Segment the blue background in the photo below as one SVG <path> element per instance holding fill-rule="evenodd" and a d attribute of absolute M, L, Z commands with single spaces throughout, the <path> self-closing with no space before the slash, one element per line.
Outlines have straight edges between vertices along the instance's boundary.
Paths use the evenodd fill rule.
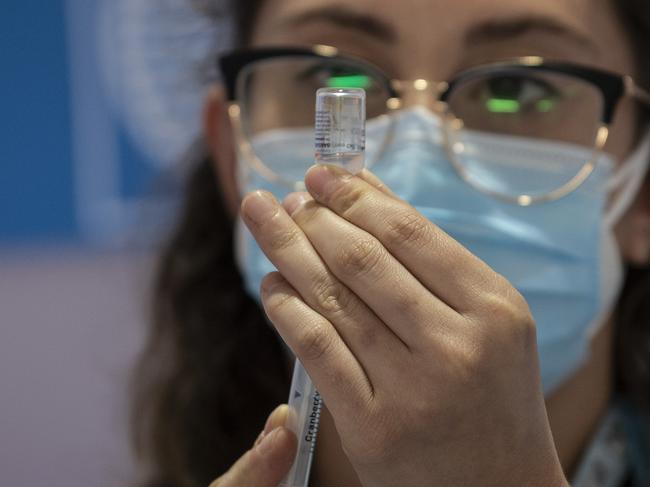
<path fill-rule="evenodd" d="M 68 66 L 63 1 L 35 1 L 5 0 L 0 22 L 0 64 L 3 68 L 0 83 L 2 114 L 0 121 L 0 244 L 14 244 L 38 241 L 73 240 L 79 236 L 74 207 L 70 112 L 70 93 L 68 83 Z"/>
<path fill-rule="evenodd" d="M 81 29 L 77 35 L 93 35 L 92 15 L 96 15 L 100 0 L 62 1 L 4 0 L 0 22 L 0 169 L 0 247 L 45 246 L 64 244 L 88 246 L 105 246 L 120 242 L 134 225 L 134 216 L 126 211 L 114 212 L 110 218 L 79 200 L 75 169 L 80 162 L 86 164 L 92 161 L 75 161 L 75 137 L 86 137 L 92 127 L 81 127 L 86 131 L 74 130 L 73 104 L 76 94 L 72 84 L 72 68 L 86 70 L 77 78 L 86 80 L 83 103 L 93 99 L 93 106 L 86 107 L 100 123 L 105 138 L 112 140 L 116 152 L 107 163 L 117 166 L 111 169 L 118 175 L 118 186 L 115 190 L 115 201 L 131 202 L 146 199 L 160 172 L 147 155 L 140 151 L 119 120 L 108 108 L 108 97 L 103 93 L 98 66 L 72 66 L 69 29 Z M 69 9 L 76 4 L 81 5 L 79 18 L 88 17 L 87 25 L 78 26 L 70 25 Z M 75 47 L 88 50 L 86 59 L 94 59 L 97 40 L 89 37 L 87 46 Z M 106 156 L 100 148 L 96 155 L 98 161 Z M 80 217 L 86 210 L 86 218 Z"/>

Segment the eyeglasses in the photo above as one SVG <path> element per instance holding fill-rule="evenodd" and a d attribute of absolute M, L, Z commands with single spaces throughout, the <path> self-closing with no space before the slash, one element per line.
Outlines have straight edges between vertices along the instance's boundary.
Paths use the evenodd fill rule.
<path fill-rule="evenodd" d="M 392 79 L 376 66 L 363 60 L 343 55 L 334 47 L 320 45 L 310 48 L 265 48 L 234 51 L 218 59 L 230 104 L 229 113 L 238 133 L 240 146 L 253 168 L 269 180 L 294 189 L 301 189 L 301 177 L 314 161 L 307 157 L 302 168 L 284 168 L 281 158 L 269 158 L 256 147 L 256 142 L 266 134 L 280 130 L 308 130 L 314 125 L 314 94 L 321 87 L 355 87 L 365 89 L 368 125 L 373 127 L 373 136 L 367 139 L 368 167 L 376 162 L 393 141 L 396 115 L 405 105 L 404 96 L 410 89 L 419 92 L 433 91 L 435 95 L 435 111 L 440 117 L 443 142 L 448 159 L 461 178 L 477 190 L 522 206 L 558 199 L 576 189 L 592 172 L 608 138 L 610 124 L 619 101 L 627 95 L 650 106 L 650 93 L 640 88 L 631 77 L 570 63 L 549 62 L 540 57 L 527 57 L 475 67 L 462 72 L 449 82 L 434 82 L 422 79 L 407 81 Z M 531 138 L 542 143 L 563 144 L 584 155 L 563 160 L 540 157 L 524 157 Z M 490 157 L 491 148 L 506 140 L 511 142 L 523 160 L 533 160 L 543 178 L 532 177 L 527 169 L 501 157 Z M 508 180 L 506 192 L 499 181 Z M 313 147 L 305 147 L 305 154 L 313 152 Z M 307 137 L 302 139 L 302 144 L 312 144 Z"/>

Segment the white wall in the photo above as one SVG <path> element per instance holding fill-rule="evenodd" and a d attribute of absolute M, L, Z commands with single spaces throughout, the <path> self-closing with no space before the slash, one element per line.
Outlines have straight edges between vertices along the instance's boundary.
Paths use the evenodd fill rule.
<path fill-rule="evenodd" d="M 127 485 L 133 474 L 128 439 L 126 383 L 132 362 L 142 343 L 148 277 L 146 256 L 130 254 L 84 255 L 68 251 L 63 253 L 0 255 L 0 485 L 15 487 L 64 487 L 118 486 Z"/>

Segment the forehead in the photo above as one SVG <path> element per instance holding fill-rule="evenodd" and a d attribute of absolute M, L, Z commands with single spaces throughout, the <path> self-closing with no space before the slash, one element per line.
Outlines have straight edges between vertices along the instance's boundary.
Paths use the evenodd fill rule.
<path fill-rule="evenodd" d="M 588 4 L 603 3 L 603 0 L 463 0 L 452 2 L 445 0 L 402 0 L 398 2 L 385 0 L 357 0 L 349 5 L 361 11 L 370 11 L 382 16 L 390 16 L 396 23 L 417 18 L 424 20 L 422 16 L 426 13 L 430 27 L 434 27 L 438 22 L 465 17 L 484 16 L 499 16 L 519 12 L 543 12 L 559 14 L 582 14 L 587 11 Z M 345 2 L 338 2 L 329 0 L 269 0 L 263 3 L 266 15 L 274 13 L 278 15 L 284 15 L 298 11 L 320 7 L 343 6 Z"/>
<path fill-rule="evenodd" d="M 454 0 L 401 0 L 397 2 L 393 0 L 356 0 L 352 2 L 338 2 L 330 0 L 267 0 L 262 7 L 262 19 L 293 14 L 306 10 L 326 7 L 331 8 L 349 6 L 359 11 L 372 12 L 377 15 L 389 19 L 398 26 L 402 24 L 404 28 L 412 28 L 413 23 L 427 25 L 430 31 L 451 24 L 466 22 L 471 19 L 481 20 L 527 14 L 536 14 L 562 18 L 577 25 L 588 20 L 604 8 L 608 8 L 605 15 L 611 11 L 612 0 Z"/>
<path fill-rule="evenodd" d="M 535 42 L 522 42 L 522 48 L 530 51 L 533 44 L 538 52 L 516 52 L 517 44 L 510 42 L 511 55 L 536 54 L 564 58 L 563 47 L 567 45 L 569 60 L 584 62 L 627 73 L 633 69 L 632 50 L 615 10 L 615 0 L 401 0 L 358 0 L 340 3 L 330 0 L 267 0 L 260 11 L 253 37 L 253 44 L 344 44 L 344 48 L 355 50 L 357 43 L 363 53 L 368 43 L 364 36 L 340 25 L 335 25 L 324 17 L 320 21 L 317 15 L 309 16 L 310 12 L 343 10 L 376 19 L 390 28 L 394 35 L 390 42 L 378 43 L 371 47 L 383 49 L 382 55 L 414 59 L 423 58 L 449 64 L 469 51 L 478 51 L 486 47 L 482 37 L 468 39 L 468 34 L 484 29 L 507 45 L 509 35 L 522 37 L 520 27 L 527 24 L 526 36 L 535 38 Z M 573 40 L 580 38 L 586 40 L 583 51 L 573 49 Z M 540 29 L 533 28 L 539 20 Z M 555 24 L 559 29 L 546 28 Z M 309 19 L 304 22 L 295 19 Z M 504 27 L 499 35 L 500 26 Z"/>

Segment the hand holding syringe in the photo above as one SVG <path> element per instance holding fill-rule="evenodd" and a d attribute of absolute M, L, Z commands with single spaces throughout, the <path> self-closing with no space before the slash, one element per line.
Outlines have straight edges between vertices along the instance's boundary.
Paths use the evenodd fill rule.
<path fill-rule="evenodd" d="M 326 164 L 339 164 L 352 173 L 358 172 L 364 168 L 365 134 L 365 93 L 363 89 L 323 88 L 317 91 L 316 102 L 315 139 L 315 162 Z M 304 487 L 308 485 L 309 476 L 320 418 L 322 400 L 299 360 L 296 360 L 288 403 L 290 408 L 287 427 L 296 434 L 298 442 L 297 454 L 290 471 L 279 487 Z"/>

